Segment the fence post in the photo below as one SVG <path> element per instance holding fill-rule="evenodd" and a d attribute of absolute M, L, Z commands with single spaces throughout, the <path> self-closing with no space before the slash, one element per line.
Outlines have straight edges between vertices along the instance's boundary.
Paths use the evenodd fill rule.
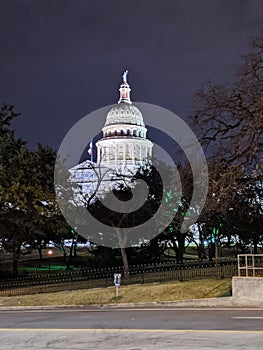
<path fill-rule="evenodd" d="M 183 271 L 182 273 L 183 269 L 182 271 L 182 265 L 180 268 L 180 282 L 183 282 Z"/>
<path fill-rule="evenodd" d="M 73 279 L 71 275 L 70 277 L 70 289 L 72 292 L 73 288 Z"/>
<path fill-rule="evenodd" d="M 144 284 L 144 273 L 142 269 L 141 272 L 141 284 Z"/>

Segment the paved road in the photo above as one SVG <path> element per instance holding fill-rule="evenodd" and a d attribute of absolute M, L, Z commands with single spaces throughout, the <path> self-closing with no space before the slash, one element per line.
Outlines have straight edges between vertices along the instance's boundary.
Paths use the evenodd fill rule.
<path fill-rule="evenodd" d="M 80 309 L 38 310 L 26 310 L 0 311 L 0 349 L 6 350 L 13 349 L 92 349 L 140 350 L 203 349 L 207 350 L 224 349 L 230 350 L 241 349 L 248 349 L 263 350 L 263 309 L 158 309 L 94 309 L 90 308 Z"/>

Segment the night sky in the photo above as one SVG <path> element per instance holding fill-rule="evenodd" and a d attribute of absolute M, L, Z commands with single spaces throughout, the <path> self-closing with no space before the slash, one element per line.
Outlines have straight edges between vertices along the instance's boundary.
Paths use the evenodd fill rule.
<path fill-rule="evenodd" d="M 193 95 L 205 80 L 210 79 L 214 82 L 227 82 L 234 79 L 236 70 L 240 63 L 240 55 L 249 51 L 249 37 L 263 35 L 263 0 L 200 0 L 196 1 L 158 0 L 129 1 L 105 0 L 0 0 L 0 101 L 15 105 L 17 111 L 23 113 L 13 125 L 17 136 L 27 140 L 31 149 L 35 149 L 37 142 L 51 146 L 57 149 L 68 130 L 81 118 L 94 110 L 116 102 L 118 98 L 118 90 L 123 70 L 129 69 L 128 80 L 132 89 L 131 96 L 133 101 L 146 102 L 162 106 L 174 112 L 184 119 L 189 115 Z"/>

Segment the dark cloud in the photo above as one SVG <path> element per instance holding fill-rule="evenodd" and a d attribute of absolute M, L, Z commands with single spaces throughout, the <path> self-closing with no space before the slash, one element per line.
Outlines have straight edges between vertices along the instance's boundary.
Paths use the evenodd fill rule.
<path fill-rule="evenodd" d="M 15 124 L 17 135 L 26 139 L 31 147 L 40 142 L 57 148 L 68 130 L 77 120 L 93 110 L 115 102 L 118 96 L 118 87 L 123 69 L 128 68 L 133 100 L 148 102 L 168 108 L 185 118 L 190 110 L 191 97 L 205 79 L 228 81 L 233 79 L 236 69 L 240 62 L 240 55 L 247 51 L 250 37 L 262 35 L 263 3 L 259 0 L 250 1 L 204 0 L 195 1 L 147 0 L 126 2 L 115 0 L 110 1 L 86 0 L 40 0 L 2 1 L 0 3 L 0 37 L 1 47 L 0 70 L 0 100 L 15 105 L 17 110 L 23 114 Z"/>

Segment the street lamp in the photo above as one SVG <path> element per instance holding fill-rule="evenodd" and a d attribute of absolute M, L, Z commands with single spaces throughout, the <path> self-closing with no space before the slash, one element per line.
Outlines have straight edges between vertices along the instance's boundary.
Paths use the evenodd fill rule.
<path fill-rule="evenodd" d="M 50 269 L 51 257 L 53 253 L 53 251 L 52 250 L 48 250 L 49 262 L 49 272 L 50 274 Z"/>

